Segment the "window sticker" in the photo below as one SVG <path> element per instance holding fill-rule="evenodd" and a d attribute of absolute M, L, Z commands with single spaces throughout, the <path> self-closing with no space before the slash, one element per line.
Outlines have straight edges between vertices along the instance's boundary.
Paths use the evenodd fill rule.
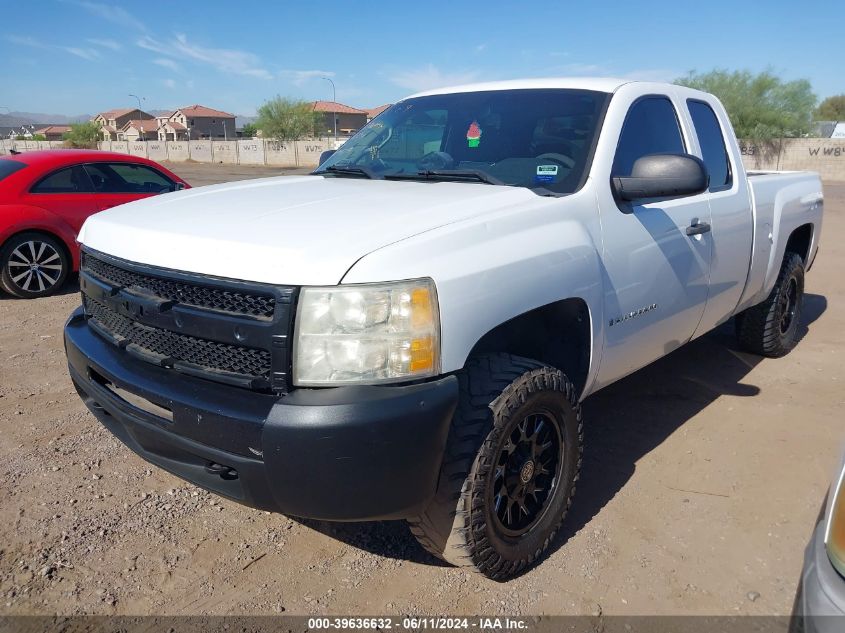
<path fill-rule="evenodd" d="M 535 182 L 553 182 L 558 174 L 558 165 L 538 165 L 536 171 Z"/>
<path fill-rule="evenodd" d="M 477 121 L 473 121 L 469 127 L 466 135 L 468 147 L 475 148 L 479 146 L 480 140 L 482 135 L 482 131 Z"/>

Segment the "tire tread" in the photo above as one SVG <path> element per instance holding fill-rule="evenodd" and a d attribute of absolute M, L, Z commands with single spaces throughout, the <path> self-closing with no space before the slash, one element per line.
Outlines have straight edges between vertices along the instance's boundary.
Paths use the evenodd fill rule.
<path fill-rule="evenodd" d="M 553 390 L 563 393 L 577 419 L 578 453 L 574 482 L 578 480 L 583 449 L 583 423 L 576 391 L 566 376 L 558 370 L 532 360 L 507 354 L 490 354 L 470 359 L 464 369 L 458 374 L 461 396 L 451 427 L 441 470 L 441 482 L 433 500 L 421 514 L 407 520 L 412 534 L 428 552 L 456 566 L 469 566 L 493 579 L 502 580 L 519 573 L 538 559 L 551 543 L 572 502 L 576 485 L 571 486 L 564 510 L 540 548 L 522 560 L 510 561 L 500 556 L 484 535 L 484 512 L 476 511 L 483 507 L 484 501 L 473 482 L 485 478 L 493 464 L 478 458 L 491 454 L 494 440 L 490 433 L 494 416 L 522 405 L 532 391 Z"/>

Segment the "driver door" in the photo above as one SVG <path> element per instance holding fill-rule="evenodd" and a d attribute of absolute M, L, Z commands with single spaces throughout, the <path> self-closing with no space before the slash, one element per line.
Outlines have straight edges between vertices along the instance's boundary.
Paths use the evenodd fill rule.
<path fill-rule="evenodd" d="M 154 195 L 175 190 L 175 183 L 171 180 L 156 170 L 146 165 L 135 163 L 114 161 L 107 163 L 89 163 L 84 166 L 93 184 L 99 209 L 102 210 Z"/>
<path fill-rule="evenodd" d="M 603 238 L 605 340 L 598 386 L 602 386 L 630 373 L 667 354 L 691 339 L 702 317 L 708 299 L 712 238 L 712 232 L 690 235 L 686 231 L 692 225 L 711 223 L 708 192 L 668 200 L 624 202 L 615 199 L 609 182 L 603 182 L 598 191 Z M 675 107 L 667 95 L 650 95 L 639 99 L 630 106 L 621 131 L 610 176 L 629 176 L 634 162 L 640 157 L 651 154 L 675 154 L 688 152 Z"/>

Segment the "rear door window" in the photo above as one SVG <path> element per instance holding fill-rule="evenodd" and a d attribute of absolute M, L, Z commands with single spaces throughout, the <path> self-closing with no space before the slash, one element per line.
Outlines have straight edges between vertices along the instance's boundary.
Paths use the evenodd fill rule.
<path fill-rule="evenodd" d="M 675 108 L 667 96 L 649 96 L 636 101 L 631 107 L 625 119 L 617 148 L 611 176 L 630 176 L 635 162 L 641 157 L 653 154 L 677 154 L 686 152 Z"/>
<path fill-rule="evenodd" d="M 42 179 L 32 187 L 31 193 L 36 194 L 90 193 L 93 191 L 88 177 L 84 170 L 81 166 L 74 166 L 61 169 L 56 171 Z"/>
<path fill-rule="evenodd" d="M 707 103 L 696 100 L 688 100 L 687 103 L 702 152 L 702 157 L 710 177 L 710 192 L 730 188 L 732 181 L 732 176 L 723 134 L 717 118 L 713 110 Z"/>

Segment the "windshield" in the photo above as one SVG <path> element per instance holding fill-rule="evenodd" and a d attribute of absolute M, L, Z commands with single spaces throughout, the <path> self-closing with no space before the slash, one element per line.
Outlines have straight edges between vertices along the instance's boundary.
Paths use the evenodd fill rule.
<path fill-rule="evenodd" d="M 553 89 L 527 89 L 444 94 L 407 99 L 391 107 L 368 124 L 316 170 L 317 174 L 338 176 L 362 175 L 373 178 L 462 180 L 524 187 L 564 194 L 577 190 L 587 172 L 593 147 L 608 94 L 590 91 Z"/>

